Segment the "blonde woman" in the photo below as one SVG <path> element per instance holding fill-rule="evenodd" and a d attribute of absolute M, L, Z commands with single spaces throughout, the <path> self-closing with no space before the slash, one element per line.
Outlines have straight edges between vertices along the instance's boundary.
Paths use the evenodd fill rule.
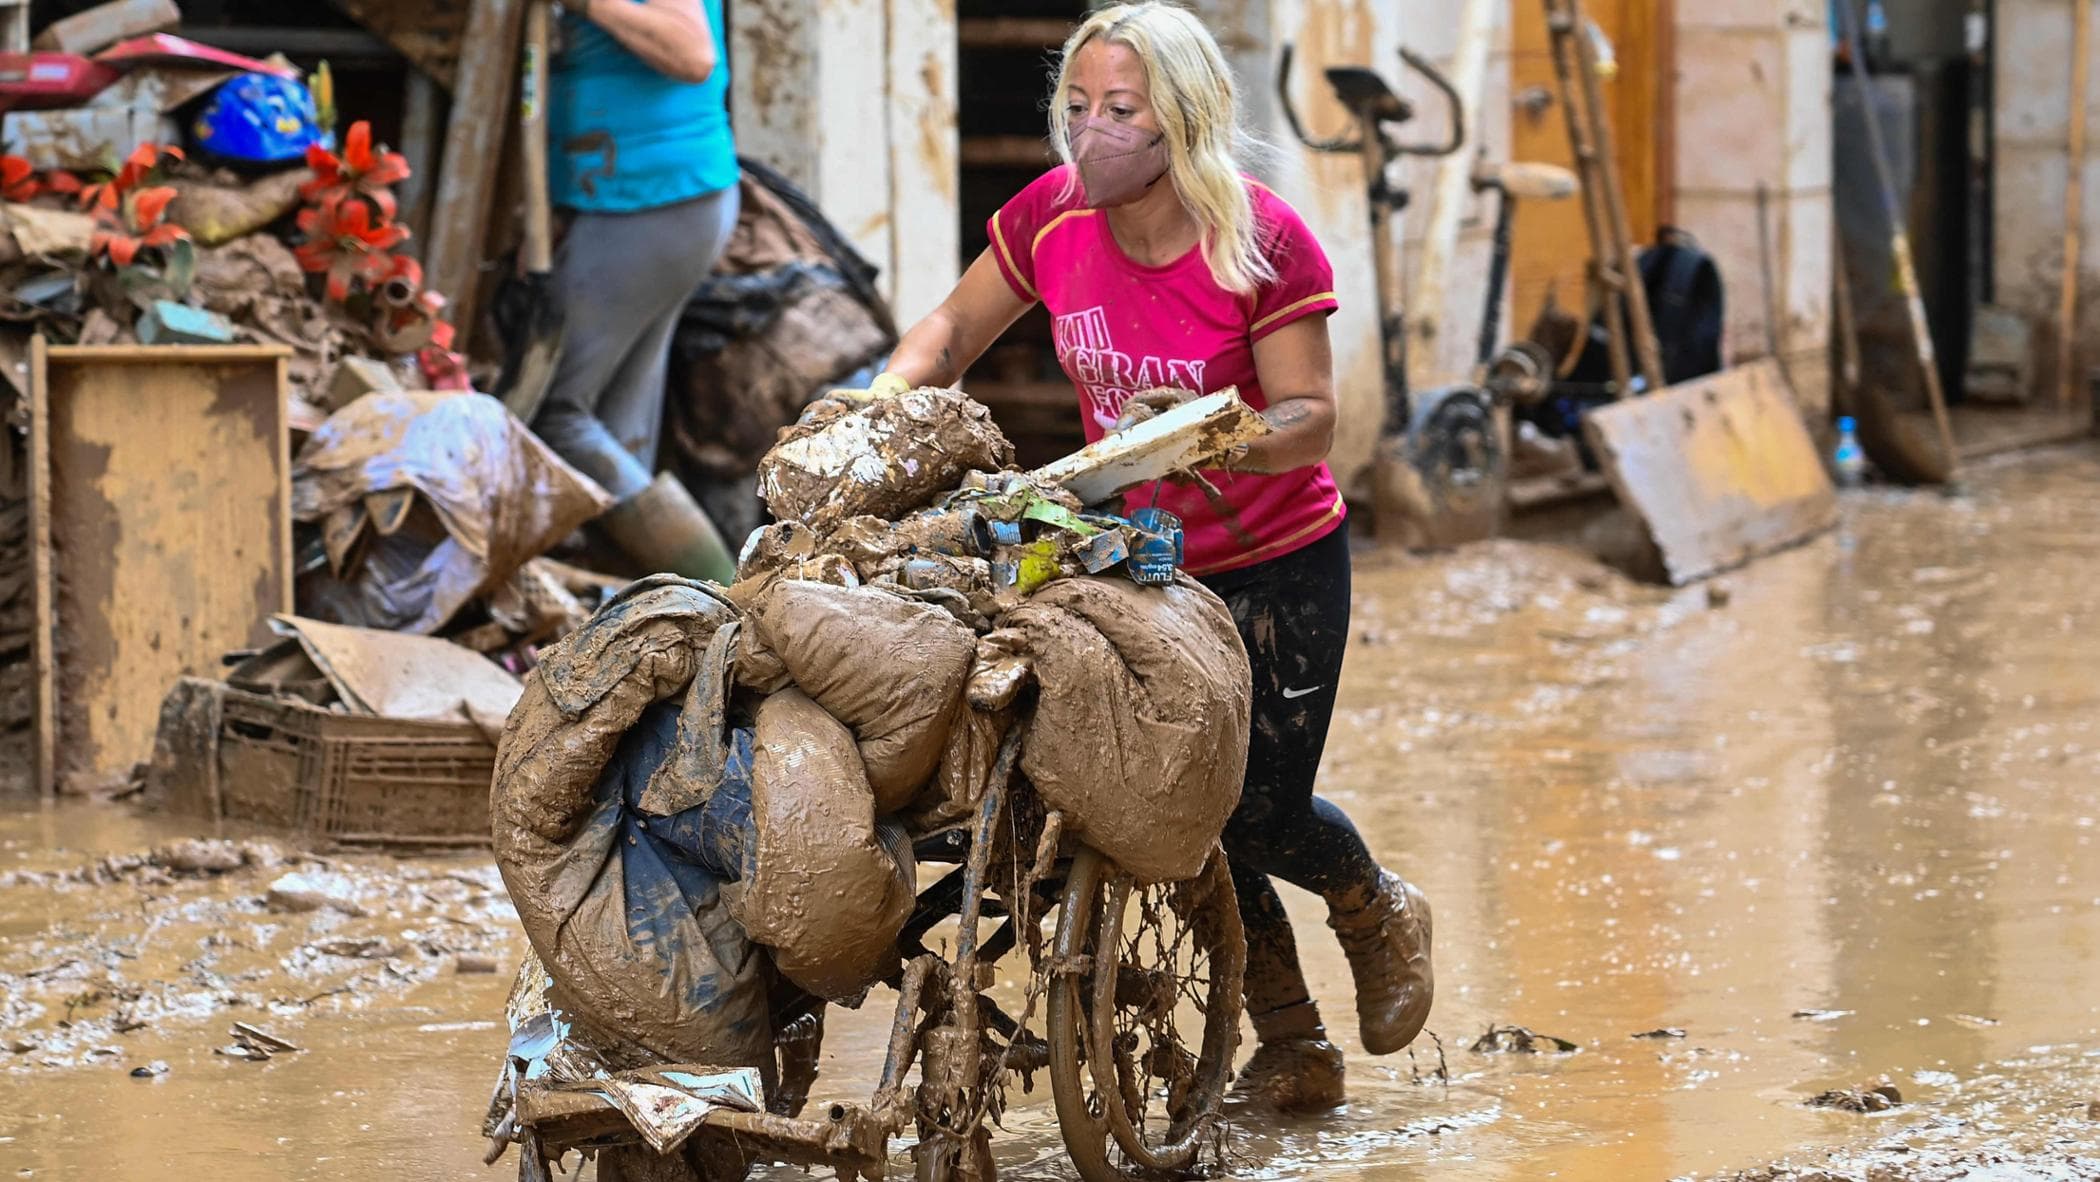
<path fill-rule="evenodd" d="M 1207 474 L 1223 496 L 1216 507 L 1201 490 L 1170 484 L 1129 493 L 1130 504 L 1166 507 L 1185 522 L 1187 568 L 1231 605 L 1254 667 L 1253 724 L 1244 797 L 1225 835 L 1251 947 L 1246 998 L 1261 1042 L 1240 1087 L 1285 1108 L 1327 1107 L 1341 1100 L 1343 1064 L 1308 993 L 1273 876 L 1323 895 L 1353 973 L 1363 1043 L 1374 1055 L 1399 1051 L 1419 1033 L 1431 1005 L 1430 912 L 1421 893 L 1379 865 L 1345 815 L 1313 791 L 1341 669 L 1350 613 L 1350 563 L 1342 501 L 1325 462 L 1337 420 L 1326 316 L 1337 307 L 1331 269 L 1319 244 L 1288 203 L 1242 175 L 1234 156 L 1238 129 L 1235 86 L 1215 40 L 1193 14 L 1159 2 L 1112 6 L 1091 16 L 1066 43 L 1053 94 L 1051 136 L 1065 164 L 1029 185 L 990 220 L 991 244 L 940 307 L 905 336 L 873 393 L 957 383 L 970 364 L 1035 301 L 1054 316 L 1057 357 L 1075 386 L 1088 440 L 1114 429 L 1134 394 L 1162 385 L 1210 392 L 1234 385 L 1276 428 L 1229 471 Z"/>

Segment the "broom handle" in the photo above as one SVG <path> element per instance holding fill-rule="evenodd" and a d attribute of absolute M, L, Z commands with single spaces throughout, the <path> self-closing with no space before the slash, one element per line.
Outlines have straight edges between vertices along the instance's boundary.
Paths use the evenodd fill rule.
<path fill-rule="evenodd" d="M 549 43 L 549 0 L 528 0 L 521 65 L 519 123 L 525 218 L 522 259 L 527 274 L 545 274 L 552 270 L 551 204 L 549 190 L 546 112 Z"/>
<path fill-rule="evenodd" d="M 1897 286 L 1904 297 L 1921 375 L 1951 481 L 1959 468 L 1960 459 L 1939 375 L 1934 343 L 1926 316 L 1910 250 L 1904 210 L 1898 199 L 1893 172 L 1869 81 L 1854 0 L 1841 0 L 1839 6 L 1850 69 L 1859 96 L 1871 159 L 1890 230 L 1890 243 Z"/>

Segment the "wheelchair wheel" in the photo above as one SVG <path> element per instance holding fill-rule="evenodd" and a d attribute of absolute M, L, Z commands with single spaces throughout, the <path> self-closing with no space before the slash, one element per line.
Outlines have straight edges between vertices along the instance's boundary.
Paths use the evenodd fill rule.
<path fill-rule="evenodd" d="M 1071 1158 L 1085 1182 L 1122 1182 L 1190 1173 L 1216 1138 L 1239 1036 L 1246 943 L 1224 855 L 1216 850 L 1200 875 L 1182 882 L 1143 886 L 1091 847 L 1074 858 L 1061 905 L 1048 1010 L 1051 1081 L 1058 1120 Z"/>

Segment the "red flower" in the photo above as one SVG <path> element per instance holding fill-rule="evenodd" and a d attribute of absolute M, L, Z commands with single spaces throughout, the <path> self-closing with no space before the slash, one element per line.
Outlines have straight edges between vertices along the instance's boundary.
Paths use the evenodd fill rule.
<path fill-rule="evenodd" d="M 131 266 L 141 249 L 166 247 L 190 237 L 182 226 L 163 221 L 167 207 L 178 193 L 172 187 L 157 187 L 137 191 L 115 211 L 97 208 L 96 218 L 101 227 L 90 238 L 90 257 L 106 256 L 118 267 Z"/>
<path fill-rule="evenodd" d="M 393 220 L 398 208 L 390 187 L 411 176 L 411 170 L 404 156 L 384 148 L 374 149 L 371 140 L 371 127 L 369 121 L 357 121 L 346 134 L 344 150 L 340 157 L 317 144 L 309 147 L 306 162 L 315 175 L 301 187 L 302 197 L 323 208 L 338 206 L 352 196 L 360 196 L 372 203 L 381 223 Z"/>
<path fill-rule="evenodd" d="M 22 203 L 29 201 L 43 188 L 30 162 L 22 157 L 8 155 L 0 157 L 0 198 L 9 202 Z"/>
<path fill-rule="evenodd" d="M 410 236 L 407 228 L 385 222 L 373 225 L 370 207 L 360 202 L 346 202 L 301 210 L 296 223 L 307 240 L 294 251 L 305 271 L 328 274 L 326 292 L 330 299 L 341 301 L 350 297 L 352 280 L 362 280 L 368 288 L 375 287 L 397 271 L 400 261 L 388 253 Z"/>
<path fill-rule="evenodd" d="M 117 211 L 125 196 L 142 183 L 164 158 L 181 161 L 185 157 L 181 149 L 148 143 L 139 145 L 109 180 L 88 185 L 80 189 L 80 203 L 82 207 L 98 206 L 107 211 Z"/>

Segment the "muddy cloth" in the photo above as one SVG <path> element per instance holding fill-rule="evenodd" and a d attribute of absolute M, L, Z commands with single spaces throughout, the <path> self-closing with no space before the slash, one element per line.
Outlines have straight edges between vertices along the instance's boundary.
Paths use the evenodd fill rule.
<path fill-rule="evenodd" d="M 764 962 L 724 906 L 721 884 L 743 861 L 728 858 L 743 828 L 736 796 L 748 791 L 752 755 L 749 738 L 684 719 L 689 709 L 719 719 L 707 681 L 719 678 L 734 645 L 716 638 L 734 628 L 734 611 L 713 589 L 670 576 L 657 576 L 628 587 L 579 631 L 551 649 L 530 678 L 500 742 L 491 799 L 495 856 L 527 937 L 553 979 L 551 995 L 560 1007 L 664 1060 L 768 1068 L 772 1058 Z M 658 780 L 674 767 L 715 782 L 665 793 Z M 643 806 L 653 793 L 685 805 L 666 819 Z M 650 708 L 682 696 L 675 713 Z"/>
<path fill-rule="evenodd" d="M 1351 568 L 1346 529 L 1290 554 L 1203 580 L 1229 607 L 1250 661 L 1254 689 L 1244 791 L 1224 835 L 1249 946 L 1248 987 L 1252 1011 L 1305 999 L 1290 923 L 1270 876 L 1326 896 L 1374 884 L 1380 868 L 1354 826 L 1339 808 L 1313 793 L 1337 692 L 1349 628 Z M 1269 1007 L 1257 1003 L 1264 988 L 1279 992 Z"/>
<path fill-rule="evenodd" d="M 563 324 L 561 356 L 533 428 L 563 457 L 622 501 L 640 494 L 653 478 L 663 413 L 670 338 L 689 295 L 712 268 L 737 221 L 738 190 L 733 187 L 668 206 L 635 212 L 578 214 L 567 229 L 554 262 L 553 285 Z"/>
<path fill-rule="evenodd" d="M 878 400 L 858 410 L 816 416 L 787 430 L 759 465 L 759 493 L 775 517 L 825 529 L 852 516 L 868 515 L 892 521 L 931 503 L 937 495 L 952 490 L 972 469 L 994 471 L 1010 466 L 1014 454 L 1010 443 L 992 420 L 988 409 L 959 391 L 925 388 Z"/>
<path fill-rule="evenodd" d="M 794 684 L 854 733 L 880 816 L 909 806 L 940 764 L 975 659 L 976 637 L 948 612 L 876 587 L 842 587 L 804 580 L 780 579 L 770 584 L 748 611 L 747 626 L 783 664 Z"/>
<path fill-rule="evenodd" d="M 381 554 L 385 561 L 351 561 L 318 577 L 328 586 L 301 585 L 328 614 L 306 608 L 330 622 L 426 634 L 437 631 L 466 603 L 503 585 L 519 568 L 612 504 L 602 488 L 564 462 L 493 398 L 474 394 L 389 392 L 366 395 L 330 417 L 301 450 L 292 473 L 292 512 L 297 521 L 321 524 L 330 538 L 365 540 L 331 542 L 331 555 Z M 411 511 L 396 515 L 385 508 L 401 504 L 396 494 L 411 497 Z M 432 523 L 426 532 L 415 527 L 422 519 Z"/>
<path fill-rule="evenodd" d="M 1120 577 L 1074 577 L 1053 582 L 1007 615 L 1002 623 L 1025 643 L 1041 691 L 1021 755 L 1021 768 L 1049 804 L 1063 811 L 1074 830 L 1141 880 L 1189 879 L 1199 872 L 1240 797 L 1248 729 L 1248 661 L 1230 615 L 1218 597 L 1185 576 L 1165 588 L 1141 587 Z"/>
<path fill-rule="evenodd" d="M 901 826 L 876 821 L 873 799 L 850 731 L 804 694 L 791 688 L 766 698 L 757 709 L 751 780 L 755 843 L 747 853 L 739 886 L 728 895 L 731 910 L 753 939 L 769 947 L 780 974 L 811 994 L 832 1001 L 855 1002 L 871 984 L 897 967 L 896 941 L 915 904 L 914 867 L 910 844 Z"/>

